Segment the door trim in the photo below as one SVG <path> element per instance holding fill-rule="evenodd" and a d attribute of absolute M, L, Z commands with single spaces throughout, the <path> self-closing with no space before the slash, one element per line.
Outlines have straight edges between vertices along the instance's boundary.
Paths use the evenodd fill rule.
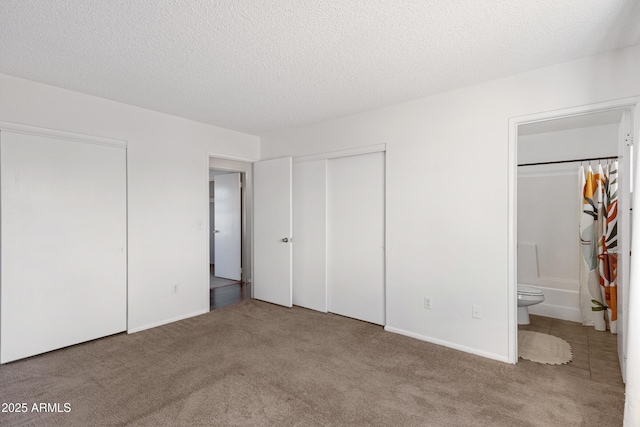
<path fill-rule="evenodd" d="M 223 170 L 230 172 L 237 172 L 241 174 L 242 189 L 241 193 L 242 203 L 241 216 L 242 214 L 242 281 L 250 286 L 252 299 L 253 297 L 253 288 L 252 284 L 253 280 L 253 189 L 252 164 L 257 160 L 251 159 L 246 159 L 240 160 L 240 157 L 228 156 L 224 156 L 209 152 L 207 155 L 207 182 L 208 184 L 209 169 Z M 209 221 L 207 221 L 207 248 L 209 248 L 209 240 L 212 232 Z M 206 201 L 208 207 L 210 205 L 207 186 L 207 191 L 203 197 Z M 209 279 L 206 283 L 207 290 L 209 290 Z M 210 270 L 207 264 L 207 272 Z M 210 292 L 207 291 L 207 299 Z"/>
<path fill-rule="evenodd" d="M 83 134 L 60 130 L 46 128 L 23 124 L 8 122 L 4 121 L 0 121 L 0 130 L 33 135 L 49 137 L 79 142 L 86 143 L 127 148 L 127 141 L 123 140 L 103 137 L 93 135 Z"/>
<path fill-rule="evenodd" d="M 208 159 L 215 159 L 225 161 L 231 161 L 235 162 L 248 163 L 250 164 L 259 160 L 255 158 L 249 157 L 236 156 L 213 152 L 207 152 Z M 211 168 L 224 170 L 235 171 L 232 167 L 220 167 L 216 166 Z"/>

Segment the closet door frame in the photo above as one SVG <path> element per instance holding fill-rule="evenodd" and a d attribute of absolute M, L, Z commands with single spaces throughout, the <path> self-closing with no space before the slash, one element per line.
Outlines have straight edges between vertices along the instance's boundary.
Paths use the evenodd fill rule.
<path fill-rule="evenodd" d="M 116 139 L 77 133 L 22 124 L 3 121 L 0 121 L 0 131 L 4 131 L 17 133 L 21 133 L 44 137 L 63 139 L 71 141 L 116 147 L 127 149 L 127 141 Z"/>

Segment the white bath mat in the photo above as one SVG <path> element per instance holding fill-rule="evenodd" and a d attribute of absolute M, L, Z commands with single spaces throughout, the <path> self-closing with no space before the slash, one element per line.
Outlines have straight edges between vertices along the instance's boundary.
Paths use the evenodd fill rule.
<path fill-rule="evenodd" d="M 556 365 L 569 363 L 572 359 L 572 350 L 570 344 L 561 338 L 552 335 L 530 331 L 518 331 L 518 354 L 520 358 L 543 364 L 551 364 Z"/>

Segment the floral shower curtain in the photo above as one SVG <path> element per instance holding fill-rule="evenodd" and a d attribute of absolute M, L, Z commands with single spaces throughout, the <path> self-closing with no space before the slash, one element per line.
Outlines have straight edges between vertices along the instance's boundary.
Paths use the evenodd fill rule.
<path fill-rule="evenodd" d="M 618 207 L 617 186 L 618 163 L 614 162 L 605 166 L 599 165 L 595 173 L 590 165 L 586 170 L 581 165 L 579 173 L 582 201 L 579 222 L 581 256 L 580 277 L 580 304 L 584 325 L 593 326 L 597 330 L 604 331 L 608 329 L 613 333 L 617 333 L 617 219 Z"/>

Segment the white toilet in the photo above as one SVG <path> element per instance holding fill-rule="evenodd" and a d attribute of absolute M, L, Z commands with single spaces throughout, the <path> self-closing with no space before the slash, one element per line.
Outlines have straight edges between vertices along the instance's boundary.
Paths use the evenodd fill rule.
<path fill-rule="evenodd" d="M 528 306 L 543 302 L 545 298 L 543 292 L 537 289 L 523 285 L 517 284 L 517 319 L 519 325 L 526 325 L 530 324 L 530 320 L 528 310 Z"/>

